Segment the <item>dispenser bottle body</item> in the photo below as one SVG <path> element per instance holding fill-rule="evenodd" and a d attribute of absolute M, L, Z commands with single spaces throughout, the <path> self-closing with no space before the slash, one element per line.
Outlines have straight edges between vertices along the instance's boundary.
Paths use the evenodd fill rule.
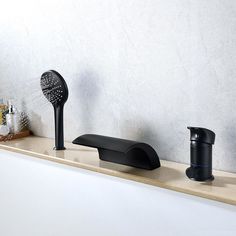
<path fill-rule="evenodd" d="M 18 114 L 16 113 L 12 113 L 14 114 L 7 114 L 6 117 L 6 121 L 8 128 L 9 126 L 10 133 L 15 134 L 19 132 L 20 132 L 20 118 Z"/>
<path fill-rule="evenodd" d="M 12 103 L 12 102 L 10 99 L 8 102 L 9 106 L 8 104 L 9 109 L 8 114 L 6 116 L 6 123 L 9 128 L 10 132 L 10 133 L 15 134 L 21 131 L 20 118 L 20 116 L 17 110 Z"/>

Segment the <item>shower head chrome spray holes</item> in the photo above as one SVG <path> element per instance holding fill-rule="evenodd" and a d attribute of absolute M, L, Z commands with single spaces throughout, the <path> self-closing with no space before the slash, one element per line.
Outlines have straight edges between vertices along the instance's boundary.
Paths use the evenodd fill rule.
<path fill-rule="evenodd" d="M 61 75 L 57 72 L 53 70 L 51 70 L 42 74 L 40 84 L 44 95 L 47 99 L 50 103 L 51 102 L 54 108 L 55 130 L 55 149 L 58 150 L 63 150 L 65 149 L 64 144 L 64 136 L 63 119 L 63 115 L 64 105 L 66 102 L 68 98 L 68 94 L 69 94 L 67 85 L 65 81 Z"/>

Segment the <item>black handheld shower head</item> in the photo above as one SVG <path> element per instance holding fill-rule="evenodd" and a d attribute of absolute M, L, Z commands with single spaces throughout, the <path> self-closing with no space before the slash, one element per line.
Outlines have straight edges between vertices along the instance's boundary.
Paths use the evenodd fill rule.
<path fill-rule="evenodd" d="M 48 100 L 50 102 L 51 102 L 54 108 L 55 128 L 55 149 L 58 150 L 63 150 L 65 149 L 64 144 L 64 140 L 63 119 L 63 113 L 64 105 L 68 98 L 68 88 L 66 83 L 62 76 L 57 72 L 53 70 L 51 70 L 42 74 L 40 82 L 43 93 Z"/>

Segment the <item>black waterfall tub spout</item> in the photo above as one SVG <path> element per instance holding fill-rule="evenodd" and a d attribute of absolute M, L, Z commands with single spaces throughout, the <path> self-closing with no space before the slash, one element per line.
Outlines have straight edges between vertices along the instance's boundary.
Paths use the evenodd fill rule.
<path fill-rule="evenodd" d="M 92 134 L 87 134 L 80 136 L 73 141 L 73 144 L 75 144 L 92 147 L 97 148 L 99 153 L 99 158 L 102 160 L 139 168 L 143 169 L 152 170 L 156 168 L 160 167 L 160 163 L 159 158 L 155 150 L 149 145 L 145 143 L 128 140 L 111 137 L 104 136 Z"/>

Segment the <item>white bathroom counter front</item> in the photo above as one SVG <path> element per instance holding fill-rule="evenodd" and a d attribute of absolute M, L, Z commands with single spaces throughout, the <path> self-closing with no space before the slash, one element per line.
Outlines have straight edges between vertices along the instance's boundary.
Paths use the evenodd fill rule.
<path fill-rule="evenodd" d="M 67 165 L 85 169 L 138 182 L 139 182 L 164 188 L 209 199 L 218 201 L 234 205 L 236 205 L 236 174 L 220 171 L 212 171 L 216 179 L 212 182 L 197 182 L 189 180 L 185 175 L 185 171 L 188 165 L 162 160 L 161 161 L 161 167 L 152 171 L 144 170 L 113 163 L 103 161 L 99 159 L 97 149 L 84 147 L 70 143 L 65 143 L 66 150 L 60 151 L 53 150 L 54 140 L 52 139 L 33 136 L 24 138 L 0 143 L 0 148 L 10 151 L 25 154 L 29 156 L 35 157 Z"/>

